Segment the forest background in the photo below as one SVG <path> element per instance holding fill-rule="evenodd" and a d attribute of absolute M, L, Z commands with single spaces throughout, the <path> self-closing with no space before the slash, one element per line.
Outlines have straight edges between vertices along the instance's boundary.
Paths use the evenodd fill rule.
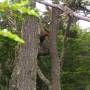
<path fill-rule="evenodd" d="M 90 6 L 90 2 L 85 0 L 52 0 L 53 3 L 51 5 L 49 2 L 36 0 L 29 1 L 29 0 L 6 0 L 2 2 L 0 2 L 0 90 L 90 90 L 90 32 L 90 28 L 85 29 L 83 30 L 77 23 L 79 20 L 90 21 L 89 14 L 90 16 L 90 9 L 86 6 Z M 36 8 L 35 7 L 35 2 L 41 3 L 45 5 L 47 10 L 42 14 L 44 15 L 40 15 L 40 11 Z M 46 36 L 44 42 L 42 46 L 40 46 L 40 36 L 42 31 L 45 32 L 45 31 L 49 31 L 49 36 Z M 82 15 L 80 17 L 76 16 L 75 17 L 75 13 Z M 57 4 L 56 7 L 52 5 Z M 63 4 L 59 3 L 63 1 Z M 79 13 L 83 13 L 85 15 L 83 15 Z M 66 9 L 69 8 L 69 11 Z M 72 9 L 74 13 L 72 13 Z"/>

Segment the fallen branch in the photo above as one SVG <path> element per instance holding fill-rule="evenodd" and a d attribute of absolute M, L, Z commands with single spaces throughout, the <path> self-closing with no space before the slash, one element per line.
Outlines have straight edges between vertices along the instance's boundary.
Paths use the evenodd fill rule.
<path fill-rule="evenodd" d="M 48 6 L 60 9 L 62 11 L 67 14 L 71 16 L 72 15 L 82 20 L 84 20 L 90 22 L 90 18 L 79 14 L 75 12 L 71 9 L 65 5 L 57 4 L 55 4 L 51 3 L 53 4 L 43 1 L 36 0 L 36 2 L 43 4 L 47 6 Z"/>

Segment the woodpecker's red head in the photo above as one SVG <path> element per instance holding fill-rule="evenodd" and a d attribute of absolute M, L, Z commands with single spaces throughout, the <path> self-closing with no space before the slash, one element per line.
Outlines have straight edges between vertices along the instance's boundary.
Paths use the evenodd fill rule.
<path fill-rule="evenodd" d="M 45 31 L 44 35 L 47 36 L 49 36 L 49 31 L 45 30 Z"/>
<path fill-rule="evenodd" d="M 42 45 L 43 41 L 44 43 L 45 38 L 49 36 L 49 31 L 46 30 L 42 32 L 40 36 L 40 45 Z"/>
<path fill-rule="evenodd" d="M 49 36 L 49 32 L 45 32 L 44 34 L 45 36 Z"/>

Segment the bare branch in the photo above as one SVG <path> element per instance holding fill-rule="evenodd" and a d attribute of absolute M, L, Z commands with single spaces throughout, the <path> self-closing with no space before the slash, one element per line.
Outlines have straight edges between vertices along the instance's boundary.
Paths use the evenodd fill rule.
<path fill-rule="evenodd" d="M 44 75 L 40 69 L 39 66 L 38 67 L 37 71 L 39 76 L 44 83 L 48 86 L 49 90 L 51 90 L 51 87 L 50 82 Z"/>
<path fill-rule="evenodd" d="M 90 22 L 90 18 L 85 16 L 83 16 L 75 12 L 71 9 L 68 7 L 64 5 L 59 4 L 55 4 L 51 3 L 53 4 L 43 1 L 36 0 L 36 2 L 43 4 L 47 6 L 48 6 L 60 9 L 62 11 L 71 16 L 72 15 L 82 20 L 84 20 Z"/>

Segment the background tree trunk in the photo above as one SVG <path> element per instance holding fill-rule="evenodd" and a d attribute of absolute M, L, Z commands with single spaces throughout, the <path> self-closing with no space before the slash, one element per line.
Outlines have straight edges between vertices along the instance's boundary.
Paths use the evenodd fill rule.
<path fill-rule="evenodd" d="M 57 47 L 56 42 L 56 38 L 57 32 L 59 28 L 59 18 L 60 10 L 59 10 L 55 8 L 53 8 L 52 11 L 52 22 L 51 26 L 50 39 L 50 48 L 51 62 L 52 67 L 51 70 L 51 87 L 52 89 L 50 90 L 61 90 L 60 81 L 60 63 L 57 49 L 56 45 Z"/>
<path fill-rule="evenodd" d="M 60 59 L 61 69 L 61 71 L 63 67 L 65 54 L 67 50 L 68 38 L 69 33 L 71 26 L 73 22 L 71 21 L 73 20 L 71 16 L 68 16 L 68 19 L 67 26 L 64 33 L 63 46 Z"/>

